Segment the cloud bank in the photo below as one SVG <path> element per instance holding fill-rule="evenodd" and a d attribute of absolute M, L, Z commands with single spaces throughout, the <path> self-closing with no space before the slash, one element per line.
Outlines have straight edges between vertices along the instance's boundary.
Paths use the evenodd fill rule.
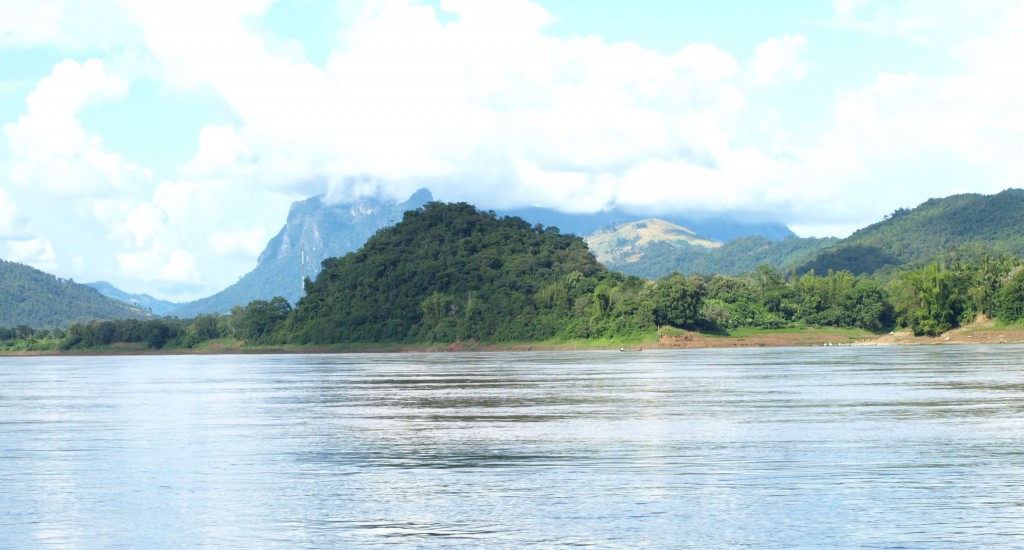
<path fill-rule="evenodd" d="M 992 2 L 966 14 L 957 4 L 906 2 L 836 1 L 830 28 L 921 43 L 947 58 L 952 71 L 881 71 L 857 86 L 835 87 L 813 81 L 827 67 L 811 33 L 780 28 L 749 51 L 728 51 L 711 43 L 690 44 L 666 54 L 629 42 L 611 43 L 598 36 L 556 36 L 547 31 L 555 18 L 540 4 L 524 0 L 441 0 L 438 9 L 412 0 L 364 1 L 330 40 L 336 46 L 323 63 L 311 63 L 301 42 L 276 36 L 265 20 L 273 1 L 168 2 L 121 0 L 93 6 L 86 14 L 72 2 L 36 1 L 22 20 L 0 19 L 0 47 L 12 52 L 46 45 L 67 53 L 27 95 L 19 117 L 3 125 L 5 188 L 0 188 L 0 254 L 71 276 L 111 280 L 130 289 L 181 299 L 210 294 L 250 268 L 263 243 L 282 224 L 290 202 L 318 192 L 337 202 L 377 193 L 400 199 L 426 185 L 442 200 L 467 200 L 489 208 L 539 205 L 580 212 L 619 206 L 640 210 L 726 213 L 787 223 L 805 235 L 841 234 L 930 197 L 964 191 L 993 192 L 1021 184 L 1024 125 L 1024 68 L 1016 57 L 1024 48 L 1024 9 L 1012 2 Z M 226 109 L 226 116 L 196 130 L 189 160 L 170 173 L 142 165 L 82 123 L 82 112 L 123 102 L 139 82 L 155 82 L 167 94 L 211 99 Z M 800 90 L 827 95 L 828 109 L 810 132 L 776 101 L 800 102 Z M 148 132 L 146 121 L 121 121 Z M 96 18 L 102 13 L 119 33 Z M 957 20 L 957 33 L 943 32 Z"/>

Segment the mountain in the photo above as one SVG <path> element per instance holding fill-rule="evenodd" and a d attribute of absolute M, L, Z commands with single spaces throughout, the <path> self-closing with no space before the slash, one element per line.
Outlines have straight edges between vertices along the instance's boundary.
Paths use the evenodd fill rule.
<path fill-rule="evenodd" d="M 418 208 L 434 199 L 429 190 L 421 189 L 405 202 L 397 203 L 371 198 L 344 204 L 325 204 L 321 195 L 292 204 L 285 227 L 268 243 L 258 260 L 256 268 L 222 291 L 212 296 L 184 304 L 168 311 L 169 315 L 186 318 L 205 313 L 223 313 L 238 305 L 244 305 L 255 299 L 268 300 L 275 296 L 283 296 L 294 304 L 301 295 L 303 276 L 315 279 L 323 259 L 342 256 L 355 250 L 381 228 L 392 225 L 402 218 L 404 212 Z M 619 209 L 589 214 L 568 214 L 545 208 L 527 208 L 497 212 L 498 216 L 519 217 L 531 224 L 556 227 L 563 233 L 585 235 L 613 223 L 622 224 L 636 222 L 638 215 Z M 739 235 L 759 235 L 776 241 L 793 235 L 786 226 L 775 224 L 745 224 L 722 219 L 695 221 L 669 216 L 665 222 L 692 228 L 693 238 L 707 241 L 727 239 Z"/>
<path fill-rule="evenodd" d="M 695 231 L 658 219 L 649 219 L 638 222 L 611 226 L 588 235 L 586 240 L 600 262 L 614 270 L 651 279 L 658 279 L 674 272 L 689 274 L 722 274 L 733 275 L 753 271 L 759 264 L 769 264 L 784 272 L 806 262 L 819 251 L 836 243 L 837 239 L 807 239 L 791 236 L 775 242 L 759 235 L 733 238 L 725 243 L 698 238 Z"/>
<path fill-rule="evenodd" d="M 606 265 L 616 265 L 634 263 L 642 260 L 646 249 L 656 243 L 663 243 L 672 248 L 692 246 L 698 249 L 710 250 L 721 247 L 722 243 L 698 237 L 697 232 L 660 219 L 650 218 L 636 222 L 612 225 L 586 236 L 585 240 L 599 262 Z"/>
<path fill-rule="evenodd" d="M 498 215 L 519 217 L 531 223 L 538 223 L 550 227 L 556 227 L 563 233 L 570 233 L 580 236 L 585 236 L 609 226 L 634 222 L 641 219 L 654 217 L 678 226 L 689 228 L 697 235 L 707 239 L 723 242 L 739 237 L 752 236 L 760 236 L 773 241 L 781 240 L 796 235 L 785 225 L 770 223 L 745 223 L 732 220 L 727 217 L 703 218 L 690 218 L 673 215 L 659 215 L 653 216 L 629 211 L 619 208 L 600 212 L 583 214 L 565 213 L 545 208 L 531 207 L 527 208 L 496 211 Z"/>
<path fill-rule="evenodd" d="M 105 281 L 92 282 L 84 285 L 94 288 L 102 295 L 157 315 L 166 315 L 175 309 L 180 307 L 181 304 L 155 298 L 147 294 L 134 294 L 126 292 Z"/>
<path fill-rule="evenodd" d="M 912 209 L 899 209 L 881 221 L 861 229 L 832 247 L 824 250 L 800 267 L 800 273 L 812 269 L 817 273 L 823 273 L 830 269 L 851 271 L 855 274 L 871 273 L 884 267 L 927 262 L 947 252 L 972 246 L 1004 252 L 1020 256 L 1024 255 L 1024 189 L 1009 189 L 994 195 L 966 194 L 931 199 Z"/>
<path fill-rule="evenodd" d="M 96 289 L 51 275 L 34 268 L 18 263 L 0 260 L 0 326 L 11 327 L 22 325 L 38 328 L 64 327 L 74 322 L 130 318 L 140 319 L 149 316 L 139 309 L 103 296 Z"/>
<path fill-rule="evenodd" d="M 627 278 L 603 268 L 594 258 L 581 238 L 512 217 L 499 218 L 492 212 L 480 212 L 467 203 L 449 204 L 431 202 L 421 209 L 405 213 L 401 223 L 378 232 L 355 253 L 325 261 L 323 270 L 296 308 L 290 321 L 291 341 L 301 344 L 366 343 L 386 342 L 537 341 L 560 337 L 595 337 L 627 334 L 641 329 L 654 330 L 653 310 L 643 308 L 638 297 L 648 284 L 637 278 Z"/>
<path fill-rule="evenodd" d="M 169 313 L 178 317 L 187 318 L 206 313 L 224 313 L 237 305 L 245 305 L 254 300 L 282 296 L 294 304 L 301 297 L 303 276 L 314 279 L 320 271 L 322 261 L 328 258 L 343 256 L 361 246 L 381 228 L 392 225 L 402 218 L 403 212 L 418 208 L 434 199 L 428 190 L 422 188 L 404 202 L 399 203 L 370 198 L 343 204 L 326 204 L 321 195 L 293 203 L 284 227 L 269 243 L 258 259 L 256 268 L 224 290 L 206 298 L 184 304 Z"/>

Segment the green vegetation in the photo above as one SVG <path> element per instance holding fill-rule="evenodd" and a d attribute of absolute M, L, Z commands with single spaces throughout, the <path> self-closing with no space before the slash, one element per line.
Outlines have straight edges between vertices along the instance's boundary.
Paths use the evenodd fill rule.
<path fill-rule="evenodd" d="M 146 313 L 138 309 L 105 297 L 94 289 L 70 280 L 64 280 L 22 264 L 0 260 L 0 326 L 15 327 L 22 325 L 26 326 L 50 328 L 65 327 L 72 323 L 96 319 L 141 318 L 147 317 Z"/>
<path fill-rule="evenodd" d="M 943 251 L 936 261 L 887 268 L 871 276 L 842 271 L 786 273 L 766 263 L 742 275 L 690 276 L 673 273 L 654 282 L 610 271 L 597 262 L 582 239 L 512 217 L 501 218 L 466 204 L 431 203 L 405 214 L 400 224 L 378 231 L 359 251 L 325 261 L 316 281 L 306 280 L 307 295 L 293 308 L 287 299 L 255 300 L 224 315 L 204 315 L 191 319 L 128 319 L 74 323 L 65 329 L 35 330 L 23 324 L 0 330 L 0 351 L 185 350 L 228 346 L 338 349 L 469 349 L 492 346 L 602 347 L 644 343 L 684 329 L 731 337 L 749 337 L 773 331 L 825 330 L 850 340 L 904 326 L 921 335 L 936 335 L 985 315 L 1004 325 L 1024 324 L 1024 259 L 975 244 Z"/>
<path fill-rule="evenodd" d="M 1024 253 L 1024 189 L 1009 189 L 995 195 L 962 194 L 939 199 L 931 199 L 913 209 L 898 209 L 882 221 L 861 229 L 801 267 L 799 271 L 847 270 L 857 274 L 871 273 L 885 266 L 918 265 L 935 261 L 942 255 L 956 249 L 963 249 L 981 245 L 985 249 L 1020 256 Z"/>
<path fill-rule="evenodd" d="M 368 198 L 352 204 L 328 204 L 322 195 L 292 203 L 285 226 L 271 239 L 259 257 L 256 268 L 222 291 L 208 297 L 178 306 L 168 313 L 183 318 L 205 313 L 227 313 L 233 307 L 246 304 L 253 300 L 269 300 L 275 296 L 281 296 L 292 303 L 298 302 L 302 289 L 303 266 L 302 257 L 306 258 L 306 276 L 316 277 L 322 260 L 343 255 L 356 250 L 379 229 L 393 224 L 402 218 L 404 212 L 421 206 L 433 199 L 429 191 L 421 189 L 403 203 Z"/>
<path fill-rule="evenodd" d="M 606 264 L 609 268 L 627 274 L 653 279 L 660 278 L 672 273 L 737 275 L 753 271 L 758 265 L 767 264 L 775 268 L 785 271 L 806 263 L 820 251 L 839 242 L 832 238 L 809 238 L 789 237 L 777 242 L 756 236 L 734 238 L 717 248 L 676 242 L 658 241 L 637 248 L 628 256 L 611 258 Z"/>
<path fill-rule="evenodd" d="M 900 267 L 920 268 L 929 263 L 945 263 L 944 256 L 954 253 L 964 255 L 975 250 L 974 261 L 986 254 L 1024 255 L 1024 189 L 1009 189 L 995 195 L 964 194 L 929 200 L 913 209 L 900 208 L 881 221 L 861 229 L 844 240 L 791 237 L 780 241 L 773 241 L 760 237 L 742 237 L 730 240 L 716 249 L 663 239 L 648 242 L 619 234 L 619 240 L 605 244 L 602 257 L 609 268 L 628 274 L 654 279 L 676 272 L 684 273 L 737 275 L 753 271 L 757 265 L 767 264 L 786 272 L 796 270 L 797 274 L 847 271 L 855 275 L 891 272 Z M 618 250 L 612 244 L 622 244 Z"/>
<path fill-rule="evenodd" d="M 985 315 L 1006 323 L 1015 323 L 1024 319 L 1024 281 L 1021 274 L 1024 270 L 1024 260 L 1008 254 L 992 254 L 970 263 L 953 262 L 947 265 L 938 262 L 900 272 L 889 282 L 889 293 L 894 304 L 899 325 L 911 328 L 916 335 L 937 335 L 972 321 L 979 315 Z"/>
<path fill-rule="evenodd" d="M 498 218 L 494 213 L 479 213 L 472 205 L 431 203 L 422 209 L 407 212 L 399 225 L 381 230 L 356 253 L 325 261 L 319 278 L 307 286 L 307 296 L 299 302 L 294 315 L 278 335 L 278 340 L 302 344 L 322 344 L 340 342 L 447 342 L 475 340 L 488 342 L 541 341 L 556 338 L 601 338 L 654 329 L 653 313 L 641 296 L 647 285 L 642 279 L 615 274 L 596 262 L 581 238 L 560 234 L 557 229 L 531 226 L 519 218 Z"/>

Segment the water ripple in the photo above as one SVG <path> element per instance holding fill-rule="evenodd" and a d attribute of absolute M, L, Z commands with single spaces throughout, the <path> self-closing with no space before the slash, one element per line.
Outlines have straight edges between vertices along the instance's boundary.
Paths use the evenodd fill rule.
<path fill-rule="evenodd" d="M 414 547 L 538 547 L 635 548 L 1024 546 L 1024 370 L 1020 346 L 917 348 L 843 348 L 611 352 L 0 359 L 0 547 L 384 547 L 398 543 Z"/>

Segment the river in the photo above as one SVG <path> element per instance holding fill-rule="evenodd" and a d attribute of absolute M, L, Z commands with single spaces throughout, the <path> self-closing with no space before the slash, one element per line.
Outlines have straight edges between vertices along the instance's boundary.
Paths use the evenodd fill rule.
<path fill-rule="evenodd" d="M 1020 547 L 1024 541 L 1024 346 L 853 347 L 603 352 L 2 358 L 0 362 L 0 548 L 115 548 L 172 547 L 302 548 L 387 546 L 452 547 L 732 548 L 737 547 Z"/>

